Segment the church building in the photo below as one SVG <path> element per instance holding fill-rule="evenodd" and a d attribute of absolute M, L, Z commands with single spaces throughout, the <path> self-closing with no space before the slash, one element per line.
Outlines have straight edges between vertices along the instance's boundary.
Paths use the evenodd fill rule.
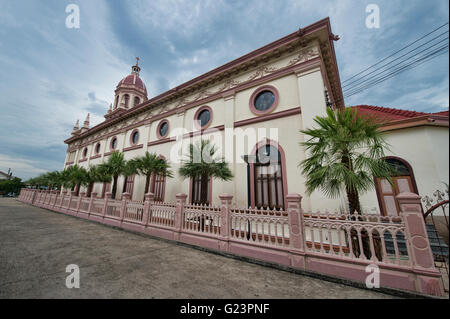
<path fill-rule="evenodd" d="M 187 146 L 199 139 L 210 139 L 217 147 L 234 151 L 231 158 L 224 155 L 234 176 L 231 181 L 210 180 L 207 191 L 209 203 L 218 204 L 220 194 L 227 193 L 233 195 L 233 202 L 240 207 L 262 207 L 286 209 L 286 194 L 298 193 L 303 196 L 302 205 L 305 211 L 346 210 L 345 199 L 329 199 L 319 192 L 307 196 L 304 178 L 298 164 L 305 159 L 305 152 L 300 143 L 305 140 L 301 130 L 313 127 L 315 116 L 325 116 L 327 108 L 344 108 L 344 102 L 334 44 L 340 38 L 332 33 L 330 21 L 326 18 L 191 80 L 155 97 L 148 98 L 146 86 L 140 76 L 139 64 L 132 66 L 131 73 L 117 83 L 113 101 L 102 123 L 90 128 L 89 114 L 81 128 L 77 122 L 70 137 L 65 142 L 68 146 L 64 168 L 75 164 L 85 167 L 101 164 L 115 151 L 123 152 L 127 160 L 153 152 L 170 163 L 174 176 L 170 178 L 153 176 L 150 188 L 158 201 L 174 202 L 176 193 L 186 193 L 191 203 L 195 203 L 201 191 L 200 181 L 182 179 L 178 173 L 180 162 L 173 159 L 186 154 Z M 362 113 L 389 117 L 392 122 L 384 128 L 393 147 L 389 152 L 389 159 L 404 167 L 406 180 L 398 178 L 398 188 L 425 195 L 444 182 L 448 182 L 448 114 L 427 114 L 365 106 L 357 106 Z M 397 213 L 394 192 L 382 181 L 376 181 L 377 189 L 362 197 L 362 210 L 390 215 Z M 132 194 L 132 200 L 143 201 L 146 176 L 135 175 L 127 178 L 119 177 L 116 198 L 125 192 Z M 111 190 L 111 184 L 96 183 L 94 190 L 101 197 Z M 260 162 L 261 155 L 271 157 L 270 163 Z M 230 139 L 228 132 L 234 134 Z"/>

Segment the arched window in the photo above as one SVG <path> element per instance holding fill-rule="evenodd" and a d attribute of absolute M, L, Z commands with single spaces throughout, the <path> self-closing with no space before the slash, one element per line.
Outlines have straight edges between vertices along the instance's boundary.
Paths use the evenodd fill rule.
<path fill-rule="evenodd" d="M 130 96 L 127 94 L 125 94 L 124 97 L 125 108 L 128 108 L 129 104 L 129 102 Z"/>
<path fill-rule="evenodd" d="M 203 181 L 201 176 L 197 176 L 191 179 L 190 194 L 190 200 L 191 204 L 204 204 L 208 205 L 211 204 L 212 178 L 208 176 L 204 176 L 205 180 Z"/>
<path fill-rule="evenodd" d="M 385 216 L 398 216 L 400 211 L 400 207 L 396 197 L 401 193 L 407 192 L 419 194 L 412 168 L 405 160 L 397 157 L 388 157 L 384 159 L 395 171 L 391 177 L 393 185 L 388 180 L 380 178 L 376 178 L 376 188 L 381 214 Z"/>
<path fill-rule="evenodd" d="M 134 100 L 134 105 L 132 106 L 138 106 L 136 105 L 140 104 L 140 98 L 139 97 L 135 97 Z"/>
<path fill-rule="evenodd" d="M 100 152 L 101 148 L 101 144 L 99 143 L 97 143 L 95 149 L 95 153 L 97 156 Z"/>
<path fill-rule="evenodd" d="M 123 188 L 123 193 L 127 193 L 131 194 L 131 198 L 132 200 L 134 186 L 135 176 L 136 175 L 131 175 L 133 176 L 125 176 Z"/>
<path fill-rule="evenodd" d="M 152 178 L 151 186 L 151 190 L 150 190 L 154 195 L 154 201 L 160 202 L 164 202 L 165 192 L 166 178 L 165 176 L 157 175 L 153 175 Z M 164 157 L 160 155 L 160 158 L 166 161 Z"/>
<path fill-rule="evenodd" d="M 255 188 L 254 198 L 255 206 L 258 207 L 274 209 L 284 209 L 284 200 L 283 177 L 281 157 L 281 154 L 277 148 L 268 144 L 257 149 L 254 167 L 254 190 Z"/>
<path fill-rule="evenodd" d="M 119 103 L 119 95 L 117 95 L 116 98 L 115 104 L 114 108 L 117 108 Z"/>

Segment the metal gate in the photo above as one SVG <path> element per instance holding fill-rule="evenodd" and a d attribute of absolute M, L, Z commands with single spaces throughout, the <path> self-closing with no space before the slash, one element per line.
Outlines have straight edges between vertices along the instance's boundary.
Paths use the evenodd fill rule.
<path fill-rule="evenodd" d="M 422 201 L 423 201 L 425 207 L 424 212 L 425 210 L 424 216 L 431 247 L 434 256 L 435 266 L 441 273 L 441 277 L 445 291 L 449 293 L 449 185 L 446 184 L 446 189 L 444 192 L 437 190 L 433 193 L 433 197 L 425 196 Z"/>

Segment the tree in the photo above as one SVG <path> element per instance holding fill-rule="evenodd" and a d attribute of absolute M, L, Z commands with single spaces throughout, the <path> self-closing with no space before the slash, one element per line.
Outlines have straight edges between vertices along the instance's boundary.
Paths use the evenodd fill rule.
<path fill-rule="evenodd" d="M 21 180 L 21 179 L 16 177 L 11 179 L 0 180 L 0 193 L 9 194 L 9 193 L 13 193 L 17 194 L 19 193 L 21 188 L 25 185 Z"/>
<path fill-rule="evenodd" d="M 98 182 L 110 182 L 111 180 L 111 176 L 105 173 L 103 168 L 99 165 L 95 166 L 94 165 L 90 165 L 89 169 L 85 171 L 85 177 L 83 182 L 83 186 L 87 187 L 86 196 L 91 198 L 91 194 L 95 183 Z"/>
<path fill-rule="evenodd" d="M 171 177 L 174 175 L 170 169 L 170 165 L 163 159 L 157 156 L 157 154 L 146 152 L 144 156 L 131 160 L 132 165 L 134 166 L 138 174 L 142 175 L 146 177 L 144 194 L 147 194 L 149 191 L 150 180 L 152 175 L 157 175 Z"/>
<path fill-rule="evenodd" d="M 349 108 L 335 111 L 327 108 L 327 116 L 314 118 L 314 121 L 319 127 L 301 131 L 310 138 L 300 145 L 306 146 L 307 158 L 299 164 L 307 179 L 306 186 L 308 195 L 316 190 L 320 190 L 328 196 L 334 198 L 339 196 L 345 191 L 347 195 L 350 213 L 361 212 L 359 194 L 374 188 L 374 181 L 373 177 L 384 178 L 392 184 L 391 176 L 393 172 L 392 168 L 384 159 L 385 155 L 384 150 L 389 147 L 379 129 L 382 123 L 377 122 L 372 118 L 366 118 L 359 115 L 356 110 Z"/>
<path fill-rule="evenodd" d="M 124 158 L 124 154 L 117 151 L 114 151 L 110 156 L 107 161 L 107 162 L 100 164 L 101 168 L 106 175 L 112 176 L 113 181 L 112 194 L 112 198 L 115 199 L 117 190 L 117 185 L 118 177 L 124 173 L 126 169 L 126 161 Z"/>
<path fill-rule="evenodd" d="M 189 149 L 188 160 L 183 160 L 182 165 L 179 169 L 179 174 L 184 178 L 196 178 L 200 177 L 201 181 L 201 187 L 200 202 L 204 204 L 208 203 L 207 188 L 208 190 L 208 182 L 210 178 L 217 178 L 224 181 L 232 180 L 233 176 L 224 158 L 216 159 L 215 158 L 217 151 L 216 147 L 208 140 L 202 140 L 196 144 L 190 144 Z"/>

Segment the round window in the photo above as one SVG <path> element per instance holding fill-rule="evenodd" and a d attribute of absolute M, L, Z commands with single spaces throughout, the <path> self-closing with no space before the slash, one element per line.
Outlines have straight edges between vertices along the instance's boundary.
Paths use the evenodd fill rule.
<path fill-rule="evenodd" d="M 135 131 L 132 136 L 132 142 L 134 145 L 138 143 L 139 139 L 139 132 L 137 131 Z"/>
<path fill-rule="evenodd" d="M 199 121 L 202 128 L 203 127 L 205 126 L 210 122 L 211 118 L 211 114 L 209 110 L 208 109 L 204 109 L 206 110 L 203 110 L 198 114 L 197 121 Z"/>
<path fill-rule="evenodd" d="M 112 150 L 116 149 L 117 145 L 117 138 L 113 138 L 112 142 L 111 143 L 111 149 L 114 149 Z"/>
<path fill-rule="evenodd" d="M 95 148 L 96 155 L 97 154 L 101 153 L 100 152 L 100 147 L 101 147 L 100 143 L 98 143 Z"/>
<path fill-rule="evenodd" d="M 169 129 L 169 125 L 167 121 L 166 121 L 162 123 L 161 123 L 159 127 L 159 133 L 160 137 L 165 137 L 167 134 Z"/>
<path fill-rule="evenodd" d="M 255 100 L 254 105 L 257 110 L 262 112 L 267 110 L 271 108 L 273 105 L 275 101 L 275 96 L 273 92 L 269 91 L 266 90 L 258 94 Z"/>

